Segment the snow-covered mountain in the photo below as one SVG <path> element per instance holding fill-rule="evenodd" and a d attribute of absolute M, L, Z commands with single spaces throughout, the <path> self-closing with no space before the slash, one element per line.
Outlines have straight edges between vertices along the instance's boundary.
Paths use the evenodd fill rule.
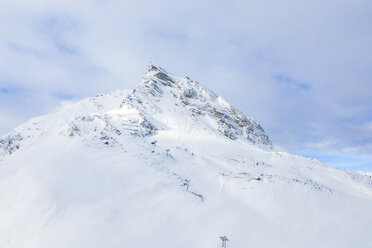
<path fill-rule="evenodd" d="M 0 140 L 0 247 L 30 247 L 34 248 L 61 247 L 221 247 L 220 236 L 228 236 L 227 247 L 372 247 L 371 225 L 372 221 L 372 181 L 370 177 L 332 168 L 316 160 L 305 158 L 280 150 L 269 138 L 260 125 L 237 110 L 223 99 L 188 77 L 177 77 L 154 65 L 150 65 L 138 88 L 105 94 L 83 100 L 57 113 L 33 119 L 22 125 Z"/>

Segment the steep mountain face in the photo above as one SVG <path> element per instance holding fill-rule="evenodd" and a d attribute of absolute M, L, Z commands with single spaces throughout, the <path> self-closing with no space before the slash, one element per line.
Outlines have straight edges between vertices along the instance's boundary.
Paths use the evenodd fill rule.
<path fill-rule="evenodd" d="M 137 89 L 114 92 L 83 100 L 57 113 L 33 119 L 17 128 L 8 135 L 0 139 L 0 238 L 0 247 L 219 247 L 221 241 L 219 237 L 225 235 L 229 238 L 228 247 L 369 247 L 372 243 L 369 227 L 372 220 L 372 181 L 370 177 L 335 169 L 315 160 L 303 158 L 280 150 L 272 143 L 263 129 L 258 123 L 242 114 L 223 99 L 188 77 L 177 77 L 151 64 Z"/>
<path fill-rule="evenodd" d="M 133 93 L 134 97 L 127 103 L 144 111 L 148 104 L 147 99 L 151 98 L 157 102 L 160 102 L 164 96 L 173 96 L 167 98 L 171 101 L 164 107 L 168 109 L 170 105 L 180 106 L 179 109 L 186 107 L 186 111 L 182 111 L 184 116 L 185 114 L 192 115 L 191 119 L 196 123 L 211 121 L 213 127 L 230 139 L 234 140 L 240 137 L 248 140 L 254 144 L 264 147 L 271 148 L 272 144 L 265 133 L 261 126 L 253 120 L 246 117 L 221 98 L 205 88 L 195 81 L 191 80 L 187 77 L 181 79 L 170 75 L 164 70 L 158 67 L 151 65 L 140 87 Z M 157 110 L 163 111 L 158 108 Z"/>

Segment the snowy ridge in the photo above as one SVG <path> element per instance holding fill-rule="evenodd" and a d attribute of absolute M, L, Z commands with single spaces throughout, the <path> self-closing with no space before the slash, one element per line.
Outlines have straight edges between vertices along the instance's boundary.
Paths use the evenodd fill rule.
<path fill-rule="evenodd" d="M 71 116 L 73 120 L 67 124 L 67 129 L 60 132 L 70 137 L 81 137 L 86 139 L 94 132 L 94 138 L 101 140 L 107 145 L 117 143 L 117 137 L 123 134 L 141 136 L 153 135 L 157 130 L 177 128 L 178 124 L 173 122 L 174 126 L 164 123 L 165 118 L 162 114 L 171 108 L 183 123 L 189 122 L 190 126 L 202 124 L 212 132 L 217 131 L 232 140 L 241 139 L 247 140 L 251 143 L 265 149 L 272 149 L 273 145 L 261 126 L 252 119 L 246 117 L 220 97 L 211 92 L 195 81 L 186 77 L 180 78 L 168 73 L 162 68 L 150 65 L 147 72 L 139 86 L 129 94 L 117 92 L 106 95 L 97 95 L 96 97 L 84 100 L 77 104 L 76 108 L 82 108 L 81 104 L 92 112 L 78 114 L 75 109 L 75 116 Z M 35 120 L 32 124 L 28 123 L 20 127 L 21 131 L 15 131 L 0 140 L 0 155 L 11 154 L 21 147 L 24 139 L 29 139 L 38 133 L 39 122 Z M 105 102 L 105 98 L 118 98 L 114 104 Z M 121 100 L 121 105 L 117 105 L 117 100 Z M 58 113 L 54 116 L 59 118 Z M 39 120 L 43 122 L 44 117 Z"/>
<path fill-rule="evenodd" d="M 317 160 L 304 158 L 284 151 L 278 151 L 259 124 L 241 113 L 217 95 L 187 77 L 177 77 L 152 64 L 136 89 L 112 92 L 85 99 L 56 113 L 33 119 L 17 128 L 8 135 L 0 139 L 0 238 L 0 247 L 11 248 L 35 247 L 40 248 L 63 247 L 220 247 L 219 237 L 225 235 L 229 238 L 228 247 L 369 247 L 372 242 L 369 232 L 372 219 L 372 180 L 370 176 L 335 169 Z"/>
<path fill-rule="evenodd" d="M 71 132 L 74 132 L 75 123 L 81 121 L 94 119 L 94 115 L 98 119 L 104 118 L 106 112 L 118 107 L 123 99 L 128 93 L 128 91 L 117 91 L 105 95 L 101 94 L 91 98 L 85 99 L 57 113 L 35 118 L 18 127 L 3 138 L 0 138 L 0 161 L 2 156 L 9 155 L 16 151 L 22 147 L 32 145 L 40 136 L 49 134 L 50 133 L 59 133 L 67 135 L 74 136 Z M 90 130 L 79 130 L 79 132 L 87 133 Z"/>

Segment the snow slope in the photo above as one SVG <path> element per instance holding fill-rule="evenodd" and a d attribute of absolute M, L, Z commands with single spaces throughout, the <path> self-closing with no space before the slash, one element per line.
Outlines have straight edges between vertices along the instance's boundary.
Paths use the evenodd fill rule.
<path fill-rule="evenodd" d="M 237 110 L 220 97 L 187 77 L 177 77 L 152 64 L 138 87 L 131 91 L 119 91 L 83 100 L 60 112 L 33 119 L 17 128 L 8 135 L 0 139 L 0 247 L 34 248 L 61 247 L 221 247 L 220 236 L 226 235 L 229 239 L 227 247 L 372 247 L 371 227 L 372 219 L 372 181 L 370 177 L 332 168 L 316 160 L 303 158 L 281 150 L 272 143 L 260 125 Z"/>

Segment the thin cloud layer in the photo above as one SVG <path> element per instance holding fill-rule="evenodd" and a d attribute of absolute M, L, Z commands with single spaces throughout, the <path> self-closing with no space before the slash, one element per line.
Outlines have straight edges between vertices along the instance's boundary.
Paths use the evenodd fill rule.
<path fill-rule="evenodd" d="M 76 100 L 102 92 L 135 87 L 141 78 L 149 61 L 159 64 L 175 74 L 188 74 L 219 94 L 248 115 L 257 119 L 277 143 L 295 152 L 316 154 L 337 153 L 365 160 L 372 152 L 372 71 L 372 50 L 370 45 L 372 38 L 372 5 L 370 1 L 357 0 L 335 1 L 189 1 L 185 2 L 165 1 L 140 1 L 134 2 L 114 1 L 37 1 L 4 1 L 0 2 L 0 112 L 1 118 L 0 133 L 4 134 L 31 117 L 54 111 L 62 102 Z"/>

